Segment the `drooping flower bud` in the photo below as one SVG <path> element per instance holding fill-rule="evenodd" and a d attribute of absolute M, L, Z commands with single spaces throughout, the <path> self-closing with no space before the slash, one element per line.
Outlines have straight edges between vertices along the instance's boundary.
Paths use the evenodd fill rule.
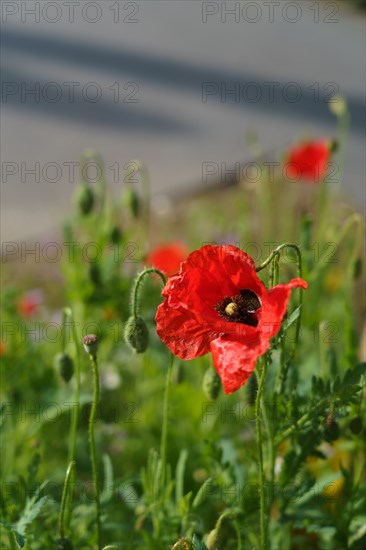
<path fill-rule="evenodd" d="M 123 197 L 123 201 L 126 207 L 129 209 L 132 214 L 134 218 L 138 218 L 140 213 L 141 206 L 139 197 L 135 190 L 131 188 L 127 188 L 124 192 Z"/>
<path fill-rule="evenodd" d="M 258 383 L 257 378 L 255 373 L 252 373 L 248 380 L 247 387 L 248 404 L 252 406 L 254 405 L 256 400 L 258 388 Z"/>
<path fill-rule="evenodd" d="M 94 204 L 94 194 L 90 186 L 85 183 L 81 183 L 77 188 L 75 192 L 75 203 L 79 211 L 83 215 L 88 215 L 92 211 Z"/>
<path fill-rule="evenodd" d="M 66 353 L 58 353 L 55 357 L 54 362 L 55 366 L 59 372 L 63 380 L 67 383 L 70 381 L 74 373 L 74 366 L 72 358 Z"/>
<path fill-rule="evenodd" d="M 91 334 L 83 337 L 83 339 L 82 339 L 85 351 L 90 355 L 94 357 L 96 356 L 98 347 L 98 338 L 95 334 Z"/>
<path fill-rule="evenodd" d="M 147 349 L 149 341 L 149 332 L 147 326 L 145 322 L 141 317 L 137 317 L 131 316 L 128 320 L 125 326 L 124 333 L 124 338 L 126 343 L 137 353 L 143 353 Z"/>
<path fill-rule="evenodd" d="M 207 540 L 207 546 L 208 550 L 216 550 L 220 548 L 220 541 L 221 537 L 220 536 L 219 530 L 220 529 L 216 528 L 209 533 Z"/>
<path fill-rule="evenodd" d="M 212 401 L 216 400 L 219 394 L 221 387 L 221 380 L 214 367 L 209 367 L 206 371 L 204 375 L 202 385 L 202 389 L 206 397 Z"/>

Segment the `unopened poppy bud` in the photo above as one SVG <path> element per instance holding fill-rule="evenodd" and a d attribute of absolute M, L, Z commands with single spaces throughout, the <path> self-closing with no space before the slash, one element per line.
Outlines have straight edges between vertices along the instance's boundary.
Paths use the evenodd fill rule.
<path fill-rule="evenodd" d="M 138 195 L 133 189 L 129 188 L 127 189 L 126 189 L 123 196 L 123 200 L 125 205 L 131 212 L 134 218 L 138 218 L 140 211 L 140 200 Z"/>
<path fill-rule="evenodd" d="M 219 530 L 220 529 L 216 528 L 209 533 L 207 540 L 207 546 L 208 550 L 219 550 L 220 546 L 219 547 L 220 541 L 220 535 Z"/>
<path fill-rule="evenodd" d="M 216 400 L 219 394 L 221 386 L 221 380 L 214 367 L 209 367 L 206 371 L 204 375 L 202 385 L 202 389 L 206 397 L 212 401 Z"/>
<path fill-rule="evenodd" d="M 124 333 L 124 338 L 126 343 L 137 353 L 143 353 L 147 349 L 149 341 L 149 332 L 146 324 L 144 320 L 140 317 L 135 317 L 131 316 L 128 320 L 125 326 Z"/>
<path fill-rule="evenodd" d="M 347 104 L 343 97 L 337 94 L 338 95 L 333 96 L 331 101 L 329 103 L 329 108 L 332 113 L 339 117 L 339 116 L 343 116 L 347 111 Z"/>
<path fill-rule="evenodd" d="M 91 334 L 83 337 L 83 339 L 82 339 L 85 351 L 90 355 L 95 357 L 97 353 L 98 345 L 98 338 L 95 334 Z"/>
<path fill-rule="evenodd" d="M 189 539 L 185 538 L 182 538 L 177 541 L 172 548 L 172 550 L 194 550 L 194 547 L 192 543 Z"/>
<path fill-rule="evenodd" d="M 67 384 L 70 381 L 74 373 L 74 366 L 73 361 L 69 355 L 65 353 L 58 353 L 55 357 L 54 363 L 62 378 Z"/>
<path fill-rule="evenodd" d="M 88 215 L 92 211 L 94 204 L 94 194 L 90 186 L 85 183 L 81 183 L 77 188 L 75 194 L 75 202 L 77 207 L 79 211 L 82 215 Z"/>
<path fill-rule="evenodd" d="M 109 239 L 112 244 L 117 244 L 121 241 L 122 233 L 119 227 L 118 226 L 114 226 L 111 230 L 109 235 Z"/>
<path fill-rule="evenodd" d="M 363 424 L 362 426 L 362 421 L 361 417 L 357 416 L 350 421 L 349 427 L 351 431 L 354 435 L 358 435 L 362 430 Z"/>

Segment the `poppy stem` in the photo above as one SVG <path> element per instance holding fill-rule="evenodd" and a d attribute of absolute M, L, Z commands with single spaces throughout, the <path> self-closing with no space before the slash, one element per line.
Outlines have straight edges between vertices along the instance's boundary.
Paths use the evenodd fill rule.
<path fill-rule="evenodd" d="M 70 484 L 70 479 L 73 478 L 73 470 L 75 465 L 74 461 L 70 462 L 66 472 L 63 490 L 59 518 L 59 529 L 61 538 L 64 539 L 65 537 L 65 519 L 66 505 L 67 499 L 69 495 L 70 489 L 70 485 L 72 488 L 72 484 Z"/>
<path fill-rule="evenodd" d="M 95 441 L 95 424 L 97 413 L 97 409 L 99 401 L 99 376 L 98 365 L 96 355 L 89 354 L 89 357 L 93 368 L 94 380 L 94 388 L 93 401 L 89 419 L 89 440 L 91 457 L 93 482 L 95 487 L 96 513 L 97 519 L 97 534 L 98 548 L 101 549 L 101 533 L 100 510 L 100 501 L 99 478 L 96 456 Z"/>
<path fill-rule="evenodd" d="M 135 280 L 131 295 L 131 313 L 134 318 L 136 318 L 138 314 L 139 294 L 141 285 L 145 276 L 153 273 L 158 275 L 161 279 L 165 287 L 166 282 L 166 278 L 163 272 L 155 268 L 146 268 L 139 274 Z"/>
<path fill-rule="evenodd" d="M 161 450 L 160 452 L 162 468 L 161 473 L 161 486 L 164 487 L 166 475 L 166 460 L 167 438 L 168 420 L 170 391 L 172 372 L 174 360 L 174 356 L 172 353 L 170 357 L 170 362 L 166 376 L 165 388 L 164 392 L 163 415 L 162 429 L 161 442 Z"/>
<path fill-rule="evenodd" d="M 81 370 L 80 350 L 78 342 L 78 337 L 76 328 L 76 324 L 73 320 L 73 313 L 70 307 L 66 307 L 63 311 L 63 327 L 65 332 L 65 327 L 66 317 L 68 317 L 72 332 L 72 336 L 75 348 L 76 364 L 76 384 L 74 392 L 74 399 L 71 424 L 70 429 L 68 459 L 68 463 L 74 463 L 75 459 L 76 442 L 80 408 L 79 400 L 80 402 Z M 75 468 L 71 468 L 70 475 L 70 486 L 73 486 L 75 478 Z M 72 497 L 69 501 L 69 509 L 66 522 L 68 524 L 70 519 L 71 513 Z M 65 346 L 65 342 L 66 340 L 65 335 L 63 335 L 63 346 Z"/>
<path fill-rule="evenodd" d="M 267 368 L 267 357 L 264 355 L 262 369 L 260 374 L 257 394 L 255 404 L 256 429 L 257 439 L 258 464 L 259 468 L 259 479 L 260 501 L 260 550 L 267 550 L 267 539 L 266 516 L 265 508 L 264 487 L 264 478 L 263 455 L 262 438 L 261 411 L 261 402 Z"/>
<path fill-rule="evenodd" d="M 286 242 L 277 247 L 268 257 L 265 261 L 256 268 L 256 272 L 260 271 L 266 267 L 274 260 L 274 265 L 272 269 L 272 274 L 271 278 L 273 282 L 273 280 L 278 277 L 278 266 L 280 254 L 281 251 L 286 248 L 292 249 L 296 253 L 297 259 L 297 266 L 298 274 L 299 278 L 302 278 L 302 258 L 301 251 L 298 245 L 294 243 Z M 299 292 L 298 308 L 300 306 L 300 312 L 296 322 L 295 336 L 294 343 L 294 349 L 296 349 L 300 333 L 301 322 L 302 308 L 302 300 L 303 292 L 300 287 Z"/>

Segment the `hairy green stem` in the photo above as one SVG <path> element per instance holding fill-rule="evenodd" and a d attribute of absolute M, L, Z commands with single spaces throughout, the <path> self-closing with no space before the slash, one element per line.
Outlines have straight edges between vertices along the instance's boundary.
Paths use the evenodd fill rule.
<path fill-rule="evenodd" d="M 73 319 L 73 313 L 71 308 L 65 308 L 64 313 L 69 319 L 72 330 L 72 335 L 75 347 L 76 365 L 76 385 L 74 395 L 74 404 L 75 406 L 72 415 L 72 421 L 70 431 L 69 448 L 68 463 L 73 462 L 75 458 L 76 441 L 77 429 L 79 417 L 79 408 L 81 384 L 81 364 L 79 342 L 76 328 L 76 324 Z"/>
<path fill-rule="evenodd" d="M 93 355 L 89 355 L 93 369 L 94 379 L 94 388 L 93 401 L 89 421 L 89 440 L 91 457 L 92 467 L 92 475 L 95 488 L 96 511 L 97 527 L 97 534 L 98 548 L 101 549 L 101 532 L 100 509 L 100 497 L 99 476 L 96 456 L 95 439 L 95 424 L 97 413 L 97 409 L 99 401 L 99 376 L 97 358 Z"/>
<path fill-rule="evenodd" d="M 261 415 L 261 402 L 267 368 L 267 359 L 264 355 L 262 369 L 260 374 L 257 394 L 255 404 L 256 432 L 257 449 L 258 455 L 259 479 L 260 501 L 260 550 L 267 550 L 267 539 L 266 516 L 265 506 L 264 483 L 263 450 Z"/>
<path fill-rule="evenodd" d="M 138 314 L 138 300 L 140 288 L 142 283 L 145 276 L 153 273 L 158 275 L 161 279 L 164 285 L 166 284 L 166 278 L 163 272 L 155 268 L 147 268 L 139 274 L 135 280 L 131 296 L 131 311 L 132 315 L 136 318 Z"/>
<path fill-rule="evenodd" d="M 62 539 L 65 537 L 65 518 L 67 498 L 69 494 L 70 490 L 70 480 L 73 476 L 72 475 L 75 463 L 73 461 L 70 462 L 66 472 L 62 496 L 61 503 L 59 518 L 59 527 L 60 535 Z M 71 489 L 72 491 L 72 484 Z M 72 495 L 71 498 L 72 501 Z"/>
<path fill-rule="evenodd" d="M 165 389 L 164 393 L 163 414 L 162 430 L 161 441 L 161 448 L 160 452 L 162 468 L 161 477 L 161 486 L 164 487 L 166 479 L 166 465 L 167 443 L 168 418 L 169 408 L 169 403 L 170 391 L 172 372 L 174 360 L 174 356 L 172 353 L 170 357 L 170 362 L 166 376 Z"/>

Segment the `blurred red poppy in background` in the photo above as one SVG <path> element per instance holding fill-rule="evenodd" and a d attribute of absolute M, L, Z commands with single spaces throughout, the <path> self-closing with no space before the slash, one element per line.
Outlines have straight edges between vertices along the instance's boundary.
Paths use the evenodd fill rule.
<path fill-rule="evenodd" d="M 34 316 L 37 311 L 38 307 L 43 301 L 43 292 L 39 289 L 33 289 L 22 296 L 18 300 L 16 305 L 18 314 L 24 318 L 29 318 Z"/>
<path fill-rule="evenodd" d="M 146 264 L 149 266 L 154 267 L 165 273 L 167 276 L 171 276 L 179 270 L 180 264 L 184 261 L 187 256 L 188 252 L 187 248 L 182 243 L 176 242 L 171 242 L 154 248 L 148 255 L 146 259 Z"/>
<path fill-rule="evenodd" d="M 329 140 L 321 140 L 319 141 L 308 141 L 292 148 L 288 152 L 285 167 L 285 173 L 288 179 L 294 179 L 297 181 L 301 179 L 314 183 L 319 183 L 323 181 L 327 174 L 329 167 L 329 161 L 333 143 Z"/>
<path fill-rule="evenodd" d="M 280 284 L 268 290 L 257 275 L 253 259 L 238 248 L 232 245 L 218 246 L 207 245 L 190 254 L 182 264 L 179 273 L 170 277 L 162 292 L 165 299 L 159 306 L 156 314 L 157 332 L 162 341 L 168 346 L 172 353 L 182 359 L 189 360 L 211 352 L 214 365 L 222 381 L 225 393 L 230 394 L 240 388 L 247 380 L 255 368 L 257 358 L 270 348 L 270 339 L 278 333 L 289 301 L 291 289 L 307 287 L 307 283 L 299 278 L 293 279 L 287 284 Z"/>

